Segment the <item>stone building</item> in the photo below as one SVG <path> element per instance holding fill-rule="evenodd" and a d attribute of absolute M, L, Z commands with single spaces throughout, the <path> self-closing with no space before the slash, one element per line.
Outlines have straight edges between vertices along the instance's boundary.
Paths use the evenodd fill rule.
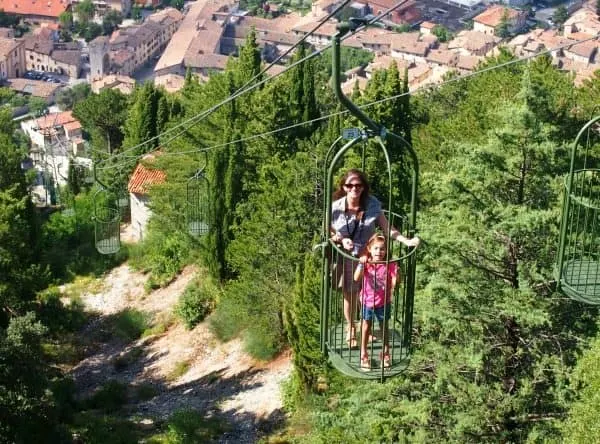
<path fill-rule="evenodd" d="M 178 28 L 183 16 L 180 12 L 173 8 L 167 8 L 148 17 L 142 24 L 121 28 L 116 31 L 109 37 L 101 36 L 89 43 L 91 79 L 100 78 L 108 74 L 116 74 L 129 76 L 152 58 L 157 57 L 167 45 Z"/>
<path fill-rule="evenodd" d="M 19 77 L 23 75 L 25 71 L 25 54 L 23 42 L 12 38 L 8 38 L 0 37 L 0 80 L 4 81 L 9 78 Z"/>

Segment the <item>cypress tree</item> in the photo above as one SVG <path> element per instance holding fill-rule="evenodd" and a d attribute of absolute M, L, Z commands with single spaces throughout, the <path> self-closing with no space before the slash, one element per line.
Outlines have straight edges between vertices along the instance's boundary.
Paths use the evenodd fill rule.
<path fill-rule="evenodd" d="M 68 176 L 68 182 L 67 184 L 70 191 L 74 196 L 80 193 L 81 189 L 81 181 L 83 178 L 81 177 L 82 173 L 75 167 L 72 161 L 69 163 Z"/>
<path fill-rule="evenodd" d="M 316 391 L 319 375 L 323 372 L 325 361 L 320 349 L 319 309 L 320 293 L 320 273 L 317 257 L 312 253 L 306 253 L 303 266 L 298 265 L 296 271 L 296 283 L 290 310 L 286 310 L 286 317 L 288 337 L 291 346 L 294 352 L 294 369 L 300 381 L 302 389 L 306 391 Z"/>
<path fill-rule="evenodd" d="M 260 50 L 256 38 L 256 31 L 253 29 L 247 36 L 244 44 L 240 51 L 237 69 L 235 70 L 238 87 L 240 87 L 260 73 L 261 67 L 261 61 Z"/>
<path fill-rule="evenodd" d="M 291 78 L 289 101 L 291 115 L 294 122 L 299 121 L 303 114 L 304 102 L 304 70 L 305 64 L 302 63 L 293 68 Z M 305 45 L 300 45 L 292 60 L 294 62 L 301 59 L 305 56 Z"/>
<path fill-rule="evenodd" d="M 137 145 L 158 135 L 157 128 L 157 124 L 158 102 L 161 95 L 151 82 L 146 82 L 143 86 L 136 91 L 134 101 L 124 126 L 125 134 L 125 139 L 123 144 L 126 149 Z M 158 146 L 158 140 L 153 140 L 152 142 L 140 147 L 136 150 L 136 154 L 142 154 Z"/>
<path fill-rule="evenodd" d="M 315 90 L 315 78 L 314 65 L 312 59 L 302 64 L 306 68 L 303 77 L 303 109 L 302 120 L 306 122 L 315 119 L 319 117 L 319 113 L 317 105 Z M 309 125 L 304 126 L 305 131 L 309 136 L 319 124 L 316 122 Z"/>
<path fill-rule="evenodd" d="M 209 163 L 209 179 L 213 192 L 211 198 L 211 209 L 210 213 L 212 218 L 207 239 L 206 260 L 210 273 L 216 278 L 221 280 L 225 278 L 226 274 L 226 265 L 225 261 L 226 241 L 224 235 L 228 227 L 223 227 L 226 212 L 224 194 L 221 190 L 225 190 L 225 179 L 228 163 L 228 157 L 227 148 L 216 149 Z"/>
<path fill-rule="evenodd" d="M 156 130 L 157 134 L 163 132 L 170 117 L 170 113 L 168 101 L 166 96 L 158 92 L 159 96 L 157 110 L 156 125 L 157 129 Z"/>

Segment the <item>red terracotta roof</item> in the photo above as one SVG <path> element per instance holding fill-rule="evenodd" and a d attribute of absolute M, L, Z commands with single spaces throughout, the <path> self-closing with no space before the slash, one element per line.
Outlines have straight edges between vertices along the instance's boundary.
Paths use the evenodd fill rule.
<path fill-rule="evenodd" d="M 81 129 L 82 127 L 81 123 L 78 121 L 77 120 L 70 122 L 66 123 L 63 125 L 64 129 L 68 131 L 72 131 L 77 129 Z"/>
<path fill-rule="evenodd" d="M 6 13 L 22 15 L 33 15 L 56 18 L 70 7 L 70 2 L 67 0 L 0 0 L 0 8 Z"/>
<path fill-rule="evenodd" d="M 481 23 L 487 26 L 494 27 L 499 26 L 505 13 L 508 19 L 515 19 L 519 14 L 517 10 L 500 5 L 494 5 L 489 8 L 482 13 L 473 18 L 473 21 Z"/>
<path fill-rule="evenodd" d="M 40 130 L 51 128 L 68 124 L 68 123 L 75 122 L 79 123 L 77 119 L 73 117 L 71 111 L 64 111 L 66 112 L 55 113 L 51 113 L 37 119 L 37 124 Z"/>
<path fill-rule="evenodd" d="M 156 169 L 150 169 L 143 165 L 143 163 L 139 163 L 136 167 L 128 183 L 128 190 L 130 193 L 143 194 L 147 194 L 149 187 L 163 183 L 166 179 L 166 175 L 163 171 Z M 151 160 L 151 156 L 150 158 L 147 160 Z"/>

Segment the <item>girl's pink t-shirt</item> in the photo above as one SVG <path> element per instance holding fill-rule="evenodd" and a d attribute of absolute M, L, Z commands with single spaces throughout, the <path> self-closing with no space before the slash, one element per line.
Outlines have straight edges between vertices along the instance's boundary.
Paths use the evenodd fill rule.
<path fill-rule="evenodd" d="M 382 307 L 387 303 L 391 303 L 392 280 L 397 277 L 398 268 L 397 263 L 383 264 L 374 264 L 366 263 L 364 269 L 363 280 L 361 294 L 361 300 L 362 304 L 370 308 L 377 308 Z"/>

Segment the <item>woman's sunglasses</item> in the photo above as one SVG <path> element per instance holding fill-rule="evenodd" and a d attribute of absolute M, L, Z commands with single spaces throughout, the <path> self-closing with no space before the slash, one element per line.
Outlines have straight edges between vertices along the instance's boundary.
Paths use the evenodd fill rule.
<path fill-rule="evenodd" d="M 364 184 L 358 183 L 347 183 L 343 185 L 345 186 L 344 187 L 348 189 L 352 189 L 353 188 L 358 189 L 362 189 L 363 185 Z"/>

